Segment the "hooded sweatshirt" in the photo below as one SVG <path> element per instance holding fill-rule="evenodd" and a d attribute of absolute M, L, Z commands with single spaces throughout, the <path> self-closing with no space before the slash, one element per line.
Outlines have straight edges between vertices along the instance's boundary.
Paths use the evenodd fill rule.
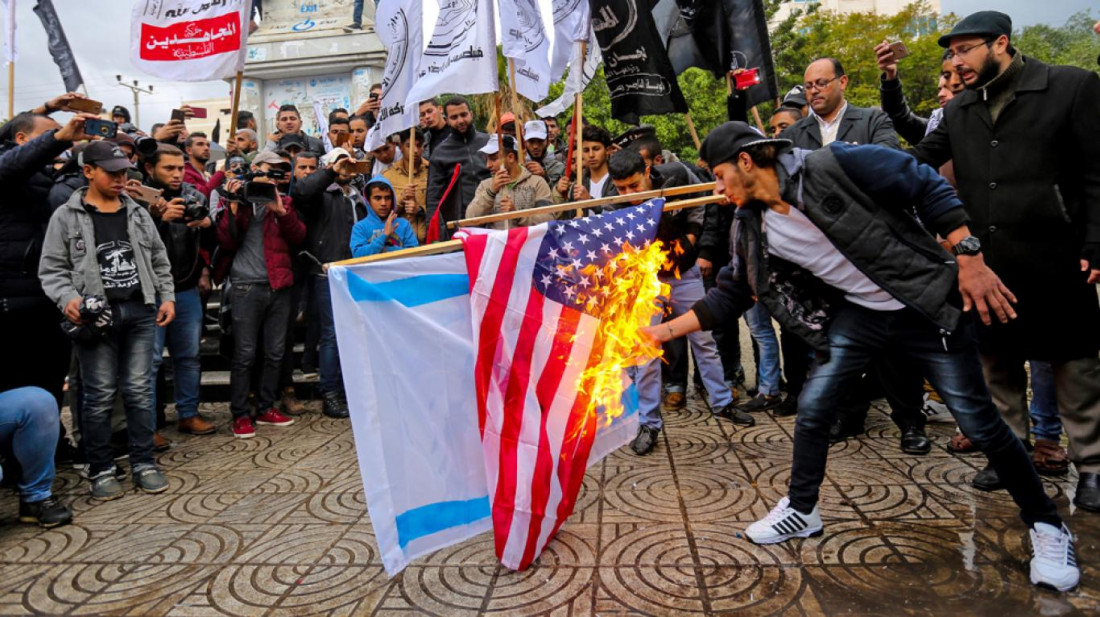
<path fill-rule="evenodd" d="M 375 176 L 367 184 L 364 196 L 368 203 L 367 216 L 355 224 L 351 232 L 350 247 L 355 258 L 418 246 L 416 234 L 407 220 L 398 216 L 394 218 L 393 233 L 389 236 L 384 235 L 385 222 L 369 206 L 369 197 L 373 186 L 378 185 L 384 186 L 394 198 L 394 208 L 397 207 L 396 193 L 391 183 L 382 176 Z"/>

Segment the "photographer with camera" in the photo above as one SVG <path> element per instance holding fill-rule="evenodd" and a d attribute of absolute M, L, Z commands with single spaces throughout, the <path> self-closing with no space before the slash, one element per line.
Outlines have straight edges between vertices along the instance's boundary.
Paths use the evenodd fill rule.
<path fill-rule="evenodd" d="M 318 261 L 325 263 L 351 258 L 350 240 L 354 224 L 367 217 L 368 211 L 363 197 L 352 183 L 360 174 L 356 167 L 366 163 L 357 163 L 345 149 L 335 148 L 322 159 L 323 169 L 295 182 L 294 199 L 306 219 L 309 230 L 307 249 Z M 311 268 L 314 278 L 313 292 L 321 328 L 320 355 L 320 389 L 323 399 L 323 413 L 329 417 L 344 418 L 349 414 L 343 388 L 329 286 L 321 267 L 315 265 Z"/>
<path fill-rule="evenodd" d="M 214 244 L 214 235 L 206 199 L 195 186 L 184 181 L 186 163 L 182 152 L 173 146 L 159 143 L 156 152 L 144 158 L 143 165 L 149 187 L 162 191 L 159 197 L 147 204 L 168 255 L 176 296 L 176 319 L 167 327 L 157 329 L 153 355 L 153 386 L 155 403 L 155 380 L 163 359 L 166 344 L 172 356 L 178 429 L 182 433 L 201 435 L 214 433 L 214 426 L 199 415 L 198 409 L 201 374 L 200 361 L 200 344 L 204 308 L 202 298 L 212 287 L 208 256 Z M 140 203 L 144 198 L 138 182 L 130 181 L 126 191 Z"/>
<path fill-rule="evenodd" d="M 249 396 L 259 337 L 263 335 L 263 364 L 261 382 L 257 389 L 257 424 L 286 427 L 295 421 L 281 413 L 274 405 L 286 343 L 287 323 L 291 309 L 291 288 L 294 281 L 291 249 L 306 240 L 306 229 L 289 197 L 281 195 L 275 185 L 290 173 L 290 164 L 272 152 L 261 152 L 252 163 L 252 173 L 228 180 L 224 197 L 228 207 L 217 217 L 216 232 L 219 247 L 224 257 L 215 268 L 215 281 L 220 282 L 228 275 L 230 282 L 226 292 L 231 308 L 234 349 L 230 383 L 233 432 L 236 438 L 254 438 L 255 429 L 249 414 Z"/>
<path fill-rule="evenodd" d="M 99 500 L 113 500 L 125 494 L 116 477 L 111 445 L 110 413 L 120 389 L 124 399 L 134 485 L 148 493 L 167 491 L 168 483 L 154 463 L 154 412 L 152 390 L 152 363 L 156 326 L 167 326 L 175 317 L 172 272 L 166 251 L 149 212 L 123 192 L 130 161 L 117 145 L 101 141 L 88 145 L 83 154 L 83 171 L 90 184 L 76 191 L 67 203 L 53 214 L 47 230 L 38 271 L 43 290 L 73 324 L 86 325 L 81 308 L 91 296 L 105 296 L 111 324 L 89 339 L 78 338 L 75 345 L 83 384 L 83 406 L 79 420 L 92 483 L 92 498 Z"/>
<path fill-rule="evenodd" d="M 20 352 L 0 354 L 0 391 L 26 386 L 38 386 L 51 393 L 60 405 L 70 357 L 71 343 L 57 326 L 61 316 L 44 293 L 37 274 L 45 231 L 53 211 L 47 198 L 55 176 L 51 162 L 79 140 L 88 139 L 83 130 L 83 121 L 94 116 L 77 114 L 63 127 L 45 115 L 28 112 L 19 114 L 0 128 L 0 269 L 0 333 L 9 349 Z M 59 436 L 58 460 L 72 460 L 73 449 L 62 432 Z M 67 108 L 65 103 L 75 95 L 62 95 L 43 105 L 47 112 Z"/>

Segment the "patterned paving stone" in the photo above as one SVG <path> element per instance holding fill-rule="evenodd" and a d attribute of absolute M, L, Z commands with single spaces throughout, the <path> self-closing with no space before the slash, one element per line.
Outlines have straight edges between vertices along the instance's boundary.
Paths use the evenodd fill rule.
<path fill-rule="evenodd" d="M 756 413 L 757 426 L 745 429 L 717 421 L 693 393 L 685 410 L 665 413 L 666 428 L 653 454 L 638 458 L 625 447 L 591 468 L 585 478 L 573 516 L 527 572 L 511 572 L 499 566 L 490 533 L 421 558 L 397 577 L 387 578 L 378 555 L 347 422 L 309 414 L 283 430 L 263 428 L 254 440 L 232 439 L 225 405 L 204 405 L 204 412 L 217 422 L 220 433 L 202 438 L 165 432 L 176 443 L 159 458 L 171 485 L 164 495 L 127 494 L 115 502 L 95 503 L 74 471 L 61 469 L 56 489 L 75 511 L 75 524 L 48 531 L 15 523 L 17 503 L 0 499 L 0 615 L 252 616 L 513 615 L 524 617 L 598 615 L 998 615 L 1083 615 L 1100 613 L 1100 516 L 1068 508 L 1076 476 L 1043 481 L 1077 535 L 1084 585 L 1068 595 L 1035 590 L 1027 580 L 1028 537 L 1008 494 L 976 492 L 968 483 L 985 462 L 981 456 L 957 456 L 945 450 L 954 427 L 932 425 L 933 452 L 920 458 L 899 452 L 898 433 L 880 404 L 873 405 L 866 434 L 833 447 L 820 501 L 826 534 L 780 545 L 756 546 L 743 538 L 744 527 L 763 516 L 787 491 L 794 420 Z"/>

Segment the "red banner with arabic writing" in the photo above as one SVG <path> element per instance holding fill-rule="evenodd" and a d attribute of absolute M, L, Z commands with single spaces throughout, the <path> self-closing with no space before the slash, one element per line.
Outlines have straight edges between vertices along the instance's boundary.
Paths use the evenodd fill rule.
<path fill-rule="evenodd" d="M 241 49 L 240 22 L 240 12 L 233 11 L 219 16 L 193 21 L 186 21 L 160 27 L 145 23 L 141 23 L 140 59 L 150 61 L 174 61 L 204 58 Z"/>

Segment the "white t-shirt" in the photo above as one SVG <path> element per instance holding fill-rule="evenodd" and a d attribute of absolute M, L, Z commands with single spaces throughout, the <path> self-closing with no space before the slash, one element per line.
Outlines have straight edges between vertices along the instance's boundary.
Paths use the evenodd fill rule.
<path fill-rule="evenodd" d="M 589 192 L 592 198 L 601 198 L 605 185 L 608 181 L 610 174 L 606 173 L 599 181 L 590 180 L 590 188 Z"/>
<path fill-rule="evenodd" d="M 792 206 L 787 216 L 768 209 L 764 209 L 763 228 L 767 237 L 769 253 L 803 267 L 829 285 L 845 292 L 846 299 L 854 304 L 877 311 L 891 311 L 903 309 L 905 306 L 867 277 L 832 244 L 822 231 L 818 228 L 800 211 Z"/>
<path fill-rule="evenodd" d="M 840 124 L 848 105 L 846 101 L 831 122 L 828 122 L 811 110 L 811 113 L 818 124 L 822 135 L 822 147 L 827 146 L 836 140 Z"/>

